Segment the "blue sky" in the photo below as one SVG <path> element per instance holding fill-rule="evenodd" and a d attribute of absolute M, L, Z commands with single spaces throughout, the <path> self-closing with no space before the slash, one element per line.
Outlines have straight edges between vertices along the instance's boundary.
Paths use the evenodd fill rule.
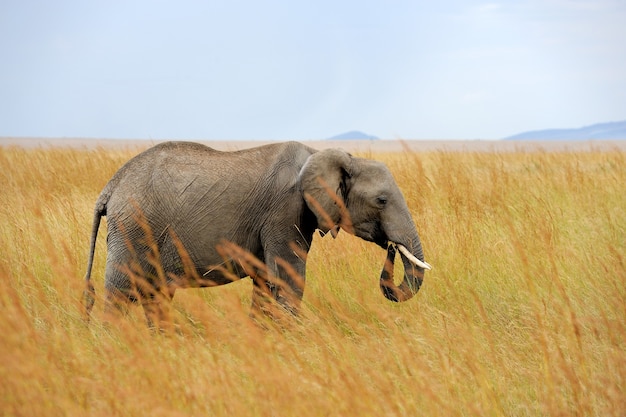
<path fill-rule="evenodd" d="M 253 139 L 300 140 L 325 138 L 350 130 L 359 130 L 384 138 L 423 139 L 497 139 L 523 131 L 555 127 L 577 127 L 600 122 L 626 119 L 626 8 L 624 0 L 527 0 L 494 2 L 393 0 L 389 1 L 306 1 L 284 0 L 258 1 L 68 1 L 0 0 L 0 136 L 19 136 L 222 140 Z"/>

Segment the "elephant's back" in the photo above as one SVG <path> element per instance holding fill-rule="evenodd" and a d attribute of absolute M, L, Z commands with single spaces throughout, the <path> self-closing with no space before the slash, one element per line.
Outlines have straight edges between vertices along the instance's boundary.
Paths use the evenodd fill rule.
<path fill-rule="evenodd" d="M 106 215 L 125 213 L 135 205 L 146 211 L 158 211 L 163 216 L 177 216 L 195 213 L 201 204 L 206 213 L 224 206 L 231 206 L 235 209 L 243 204 L 245 199 L 259 194 L 272 195 L 275 187 L 284 188 L 295 181 L 300 167 L 313 150 L 297 142 L 272 144 L 234 152 L 222 152 L 201 144 L 192 142 L 163 142 L 135 156 L 119 169 L 102 191 L 98 204 L 106 209 Z"/>

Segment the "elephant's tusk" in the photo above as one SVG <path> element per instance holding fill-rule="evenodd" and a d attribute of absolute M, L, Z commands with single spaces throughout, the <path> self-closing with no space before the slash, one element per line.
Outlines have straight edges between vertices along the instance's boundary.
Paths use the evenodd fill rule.
<path fill-rule="evenodd" d="M 422 268 L 429 270 L 431 270 L 432 266 L 427 263 L 423 261 L 421 261 L 412 254 L 410 252 L 407 248 L 400 244 L 396 244 L 401 253 L 410 261 L 415 265 Z"/>

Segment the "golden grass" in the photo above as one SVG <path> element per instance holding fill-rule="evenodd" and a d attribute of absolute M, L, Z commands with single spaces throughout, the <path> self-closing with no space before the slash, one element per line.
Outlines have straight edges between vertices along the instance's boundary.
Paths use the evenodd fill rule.
<path fill-rule="evenodd" d="M 565 153 L 478 153 L 374 154 L 388 164 L 399 182 L 419 228 L 428 262 L 434 265 L 417 297 L 403 304 L 390 304 L 379 292 L 377 280 L 386 254 L 381 249 L 341 232 L 337 239 L 316 237 L 308 262 L 308 275 L 301 319 L 285 327 L 262 330 L 248 319 L 251 285 L 247 280 L 212 289 L 177 291 L 173 315 L 180 331 L 165 336 L 149 332 L 139 306 L 132 315 L 109 326 L 102 323 L 105 227 L 101 227 L 94 274 L 97 298 L 93 321 L 87 328 L 81 321 L 80 307 L 93 205 L 104 183 L 134 152 L 115 150 L 27 150 L 0 147 L 0 280 L 0 374 L 2 415 L 244 415 L 248 416 L 331 415 L 440 415 L 549 416 L 572 415 L 622 416 L 626 414 L 626 160 L 622 151 Z"/>

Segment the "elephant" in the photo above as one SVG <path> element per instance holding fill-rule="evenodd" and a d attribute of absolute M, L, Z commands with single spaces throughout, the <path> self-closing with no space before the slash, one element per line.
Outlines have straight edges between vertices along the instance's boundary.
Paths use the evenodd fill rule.
<path fill-rule="evenodd" d="M 340 229 L 387 249 L 387 257 L 380 278 L 380 288 L 387 299 L 397 302 L 408 300 L 417 292 L 430 265 L 425 262 L 421 242 L 405 200 L 389 169 L 381 162 L 354 156 L 340 149 L 316 150 L 298 142 L 275 143 L 233 152 L 219 151 L 198 143 L 173 141 L 158 144 L 133 157 L 118 170 L 104 187 L 95 204 L 83 300 L 87 321 L 95 301 L 95 291 L 91 279 L 97 236 L 102 216 L 107 216 L 107 255 L 105 273 L 105 309 L 117 309 L 134 302 L 142 304 L 149 326 L 163 319 L 163 310 L 178 288 L 212 287 L 248 277 L 253 279 L 251 315 L 272 317 L 277 310 L 298 315 L 303 294 L 306 272 L 306 258 L 315 232 L 336 236 Z M 399 286 L 394 284 L 393 267 L 397 249 L 404 264 L 404 278 Z"/>

